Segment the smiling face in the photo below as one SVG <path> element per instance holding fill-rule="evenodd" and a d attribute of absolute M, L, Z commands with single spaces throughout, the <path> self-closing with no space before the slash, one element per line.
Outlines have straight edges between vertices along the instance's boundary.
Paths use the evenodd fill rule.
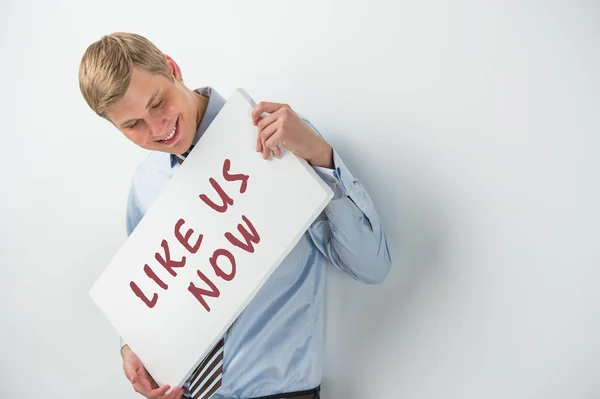
<path fill-rule="evenodd" d="M 181 73 L 176 63 L 170 57 L 165 56 L 168 66 L 174 78 L 173 82 L 161 74 L 153 74 L 141 68 L 133 67 L 130 83 L 124 95 L 107 109 L 106 115 L 113 124 L 130 140 L 142 148 L 176 154 L 183 154 L 190 148 L 208 100 L 186 87 L 181 80 Z"/>

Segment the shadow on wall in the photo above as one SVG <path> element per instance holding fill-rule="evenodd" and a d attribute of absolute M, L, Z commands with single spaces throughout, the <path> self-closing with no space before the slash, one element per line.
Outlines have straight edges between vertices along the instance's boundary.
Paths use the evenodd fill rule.
<path fill-rule="evenodd" d="M 445 225 L 433 195 L 417 172 L 408 169 L 398 170 L 400 152 L 393 146 L 379 147 L 376 155 L 364 157 L 343 155 L 355 153 L 342 143 L 334 145 L 350 170 L 363 184 L 369 193 L 383 221 L 392 260 L 391 270 L 387 278 L 382 284 L 373 286 L 356 282 L 347 275 L 332 267 L 328 268 L 325 342 L 325 371 L 322 386 L 323 397 L 349 399 L 370 397 L 367 392 L 369 388 L 364 386 L 366 368 L 378 364 L 378 350 L 387 345 L 394 345 L 394 332 L 401 328 L 412 328 L 402 320 L 407 318 L 406 307 L 412 293 L 442 262 Z M 369 169 L 363 159 L 378 159 L 379 164 L 375 173 L 372 165 Z M 387 375 L 381 377 L 394 378 L 395 370 L 386 370 Z"/>

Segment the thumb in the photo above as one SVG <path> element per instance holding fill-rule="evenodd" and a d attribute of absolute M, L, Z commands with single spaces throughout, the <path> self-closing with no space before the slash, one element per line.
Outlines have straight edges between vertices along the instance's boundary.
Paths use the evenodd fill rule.
<path fill-rule="evenodd" d="M 283 104 L 279 103 L 269 102 L 261 101 L 263 102 L 258 103 L 256 107 L 252 110 L 252 118 L 255 125 L 257 124 L 260 116 L 264 112 L 269 113 L 273 113 L 283 107 Z"/>

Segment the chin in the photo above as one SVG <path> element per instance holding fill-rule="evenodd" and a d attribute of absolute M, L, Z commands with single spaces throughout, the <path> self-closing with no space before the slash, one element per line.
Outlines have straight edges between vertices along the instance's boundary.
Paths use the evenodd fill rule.
<path fill-rule="evenodd" d="M 183 140 L 179 143 L 182 146 L 176 150 L 181 151 L 181 154 L 185 153 L 192 145 L 193 139 L 187 139 Z"/>

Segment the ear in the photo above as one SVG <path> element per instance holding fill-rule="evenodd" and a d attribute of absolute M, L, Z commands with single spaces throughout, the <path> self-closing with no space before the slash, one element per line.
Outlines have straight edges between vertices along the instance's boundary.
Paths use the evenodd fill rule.
<path fill-rule="evenodd" d="M 167 64 L 171 73 L 175 79 L 175 80 L 180 81 L 182 81 L 182 74 L 180 69 L 177 63 L 169 56 L 165 54 L 164 56 Z"/>

